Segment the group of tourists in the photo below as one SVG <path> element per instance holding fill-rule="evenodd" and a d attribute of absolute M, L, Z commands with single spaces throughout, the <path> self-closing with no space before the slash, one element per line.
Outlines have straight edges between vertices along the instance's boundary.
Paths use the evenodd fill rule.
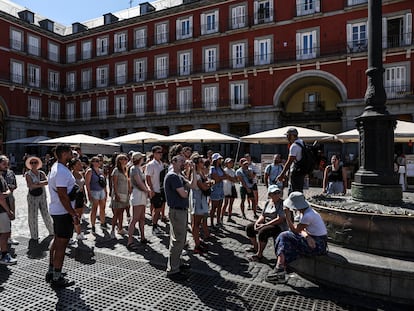
<path fill-rule="evenodd" d="M 188 276 L 183 270 L 189 267 L 181 261 L 182 250 L 187 243 L 187 229 L 190 222 L 195 254 L 208 253 L 207 242 L 213 232 L 223 227 L 223 218 L 227 215 L 227 222 L 233 222 L 233 203 L 240 193 L 240 210 L 243 218 L 247 220 L 245 205 L 250 206 L 255 221 L 246 226 L 246 234 L 252 245 L 250 249 L 254 254 L 248 258 L 252 261 L 262 261 L 265 247 L 269 238 L 274 239 L 277 262 L 275 270 L 266 277 L 269 282 L 281 282 L 285 280 L 286 265 L 301 255 L 317 255 L 326 253 L 327 231 L 321 217 L 310 206 L 303 195 L 304 175 L 294 169 L 301 158 L 303 140 L 298 138 L 297 130 L 293 128 L 286 133 L 290 145 L 288 159 L 284 162 L 279 154 L 274 155 L 273 162 L 266 167 L 264 179 L 269 199 L 262 208 L 258 207 L 258 179 L 260 172 L 248 153 L 238 161 L 239 168 L 235 170 L 235 160 L 210 151 L 204 156 L 178 144 L 171 146 L 168 152 L 168 161 L 163 161 L 167 152 L 160 146 L 154 146 L 149 156 L 139 152 L 114 154 L 110 165 L 104 167 L 102 154 L 88 159 L 78 147 L 75 151 L 68 144 L 55 147 L 53 161 L 48 164 L 48 175 L 42 171 L 43 161 L 35 156 L 27 157 L 25 163 L 26 168 L 25 177 L 28 189 L 27 199 L 29 211 L 28 218 L 31 239 L 38 240 L 38 210 L 50 235 L 54 236 L 50 249 L 50 265 L 45 280 L 58 287 L 66 287 L 74 284 L 61 272 L 67 245 L 87 238 L 79 223 L 87 220 L 83 214 L 89 201 L 90 211 L 89 223 L 92 234 L 96 234 L 96 221 L 98 215 L 101 231 L 110 230 L 110 237 L 115 239 L 117 235 L 127 236 L 127 249 L 136 250 L 139 243 L 145 244 L 150 242 L 145 236 L 145 209 L 150 204 L 152 235 L 159 235 L 163 233 L 159 225 L 160 220 L 169 224 L 170 235 L 167 277 L 175 281 L 184 281 Z M 14 217 L 14 207 L 13 192 L 17 187 L 14 174 L 8 167 L 8 158 L 1 155 L 0 160 L 0 243 L 2 264 L 14 264 L 18 261 L 8 253 L 8 244 L 18 243 L 10 237 L 11 230 L 10 222 Z M 346 187 L 338 157 L 334 156 L 330 165 L 325 169 L 324 192 L 343 192 Z M 110 225 L 107 221 L 105 208 L 108 196 L 113 215 Z M 288 198 L 283 201 L 283 188 L 288 177 L 289 183 Z M 45 185 L 49 188 L 50 203 L 48 208 Z M 125 213 L 128 221 L 127 231 L 123 226 Z M 139 240 L 133 237 L 138 223 Z M 294 224 L 292 211 L 299 216 Z M 167 219 L 165 209 L 167 204 L 169 208 Z M 77 239 L 72 239 L 75 231 Z"/>

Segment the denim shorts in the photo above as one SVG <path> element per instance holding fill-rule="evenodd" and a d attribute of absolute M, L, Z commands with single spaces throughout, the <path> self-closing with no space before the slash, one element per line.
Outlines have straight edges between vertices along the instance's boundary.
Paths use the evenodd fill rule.
<path fill-rule="evenodd" d="M 105 191 L 103 190 L 100 190 L 96 191 L 91 191 L 91 195 L 94 200 L 101 200 L 105 199 Z"/>

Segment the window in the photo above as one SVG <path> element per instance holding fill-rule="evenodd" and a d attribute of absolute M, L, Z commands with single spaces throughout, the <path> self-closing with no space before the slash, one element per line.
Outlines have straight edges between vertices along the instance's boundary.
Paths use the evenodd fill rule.
<path fill-rule="evenodd" d="M 52 121 L 59 121 L 60 117 L 60 103 L 61 102 L 52 100 L 50 101 L 49 102 L 49 120 Z"/>
<path fill-rule="evenodd" d="M 28 67 L 28 76 L 27 74 L 28 82 L 29 86 L 36 87 L 40 87 L 40 67 L 32 65 L 29 64 Z"/>
<path fill-rule="evenodd" d="M 55 62 L 59 62 L 59 45 L 51 42 L 49 42 L 48 45 L 48 59 Z"/>
<path fill-rule="evenodd" d="M 119 63 L 115 65 L 116 77 L 116 84 L 119 85 L 125 84 L 127 81 L 127 63 Z"/>
<path fill-rule="evenodd" d="M 134 76 L 136 77 L 133 79 L 137 82 L 146 80 L 147 70 L 147 63 L 146 59 L 139 59 L 135 60 L 134 68 L 135 72 Z"/>
<path fill-rule="evenodd" d="M 201 35 L 215 33 L 219 31 L 219 24 L 218 26 L 219 14 L 217 10 L 209 13 L 205 13 L 201 14 Z"/>
<path fill-rule="evenodd" d="M 76 113 L 76 109 L 75 102 L 69 102 L 67 103 L 66 104 L 66 120 L 69 121 L 74 121 L 75 119 Z"/>
<path fill-rule="evenodd" d="M 114 36 L 114 51 L 117 52 L 122 52 L 127 50 L 127 33 L 123 32 L 124 33 L 116 33 Z"/>
<path fill-rule="evenodd" d="M 107 98 L 98 98 L 97 103 L 97 113 L 98 119 L 105 119 L 107 118 L 108 110 L 108 102 Z"/>
<path fill-rule="evenodd" d="M 99 56 L 108 55 L 108 51 L 109 43 L 108 37 L 101 37 L 96 39 L 96 55 Z"/>
<path fill-rule="evenodd" d="M 10 45 L 11 49 L 21 51 L 23 50 L 23 33 L 20 31 L 13 29 L 11 29 L 10 34 Z"/>
<path fill-rule="evenodd" d="M 84 121 L 90 120 L 91 118 L 91 100 L 84 100 L 82 101 L 81 102 L 80 109 L 81 109 L 80 113 L 81 115 L 81 119 Z"/>
<path fill-rule="evenodd" d="M 145 48 L 147 45 L 147 29 L 145 28 L 140 28 L 135 30 L 135 48 Z"/>
<path fill-rule="evenodd" d="M 213 72 L 217 70 L 217 59 L 218 61 L 217 49 L 216 47 L 212 47 L 210 48 L 205 48 L 204 53 L 204 68 L 205 72 Z"/>
<path fill-rule="evenodd" d="M 244 82 L 238 82 L 234 83 L 230 83 L 230 97 L 231 109 L 244 109 L 247 103 L 247 96 L 246 92 L 247 90 L 246 83 Z"/>
<path fill-rule="evenodd" d="M 24 79 L 23 63 L 15 61 L 11 61 L 11 69 L 10 67 L 11 73 L 11 80 L 13 83 L 22 84 Z"/>
<path fill-rule="evenodd" d="M 268 38 L 264 38 L 266 39 L 257 39 L 254 41 L 254 45 L 255 53 L 254 51 L 255 59 L 255 65 L 261 65 L 270 64 L 272 60 L 272 40 Z"/>
<path fill-rule="evenodd" d="M 168 36 L 167 23 L 156 24 L 156 44 L 163 44 L 168 42 Z"/>
<path fill-rule="evenodd" d="M 323 106 L 321 101 L 320 98 L 320 93 L 318 92 L 309 92 L 305 93 L 305 101 L 303 104 L 303 111 L 306 112 L 310 112 L 321 111 L 323 110 Z"/>
<path fill-rule="evenodd" d="M 176 20 L 176 36 L 177 40 L 190 38 L 192 37 L 193 25 L 193 19 L 191 15 L 190 17 L 179 19 Z"/>
<path fill-rule="evenodd" d="M 231 25 L 232 29 L 236 29 L 246 27 L 247 23 L 246 22 L 246 6 L 244 5 L 241 5 L 231 8 Z"/>
<path fill-rule="evenodd" d="M 180 76 L 189 75 L 191 74 L 191 52 L 182 52 L 180 53 L 179 54 L 179 74 Z"/>
<path fill-rule="evenodd" d="M 412 13 L 406 13 L 405 15 L 399 16 L 387 17 L 389 18 L 383 17 L 382 23 L 383 41 L 383 48 L 389 48 L 407 46 L 411 45 L 412 41 Z"/>
<path fill-rule="evenodd" d="M 67 63 L 71 63 L 76 62 L 76 45 L 71 45 L 67 46 Z"/>
<path fill-rule="evenodd" d="M 313 14 L 317 12 L 320 12 L 320 0 L 296 0 L 296 2 L 297 16 L 301 16 L 311 14 Z"/>
<path fill-rule="evenodd" d="M 27 50 L 29 54 L 37 56 L 40 56 L 40 38 L 32 35 L 28 35 L 28 48 Z"/>
<path fill-rule="evenodd" d="M 231 46 L 231 53 L 232 67 L 235 68 L 243 68 L 245 67 L 246 59 L 246 43 L 242 42 L 237 42 L 239 43 L 233 43 Z"/>
<path fill-rule="evenodd" d="M 82 72 L 81 81 L 82 85 L 82 89 L 85 90 L 90 89 L 92 86 L 92 71 L 89 67 L 88 69 L 83 69 Z"/>
<path fill-rule="evenodd" d="M 117 118 L 124 118 L 126 114 L 127 110 L 127 106 L 126 95 L 121 95 L 123 96 L 116 96 L 115 99 L 115 113 Z"/>
<path fill-rule="evenodd" d="M 388 99 L 392 99 L 405 97 L 410 90 L 410 85 L 408 81 L 408 69 L 407 71 L 408 66 L 404 66 L 400 65 L 397 66 L 393 65 L 386 65 L 384 76 L 384 86 L 386 93 Z"/>
<path fill-rule="evenodd" d="M 96 83 L 97 87 L 104 87 L 108 86 L 108 67 L 106 66 L 104 67 L 99 67 L 97 68 L 96 77 Z"/>
<path fill-rule="evenodd" d="M 90 59 L 92 55 L 92 46 L 91 41 L 84 41 L 86 42 L 82 42 L 82 58 L 83 60 Z"/>
<path fill-rule="evenodd" d="M 187 113 L 191 111 L 192 105 L 192 89 L 190 88 L 180 88 L 179 87 L 177 96 L 178 108 L 180 113 Z"/>
<path fill-rule="evenodd" d="M 364 3 L 366 3 L 369 1 L 367 0 L 348 0 L 348 6 L 356 5 Z"/>
<path fill-rule="evenodd" d="M 59 83 L 59 72 L 54 71 L 50 70 L 49 73 L 49 78 L 48 82 L 49 90 L 56 91 L 58 91 L 60 86 Z"/>
<path fill-rule="evenodd" d="M 203 108 L 207 111 L 215 111 L 217 110 L 218 102 L 218 86 L 216 85 L 206 85 L 204 86 L 203 87 Z"/>
<path fill-rule="evenodd" d="M 155 113 L 158 115 L 165 115 L 167 112 L 167 101 L 168 95 L 167 91 L 157 91 L 159 92 L 155 92 L 155 97 L 154 95 L 155 101 L 154 105 Z"/>
<path fill-rule="evenodd" d="M 255 24 L 259 24 L 268 23 L 273 21 L 273 0 L 259 0 L 254 2 L 254 22 Z"/>
<path fill-rule="evenodd" d="M 317 54 L 318 48 L 317 44 L 318 40 L 317 35 L 317 31 L 315 30 L 313 31 L 304 32 L 298 33 L 296 35 L 296 52 L 297 60 L 302 60 L 316 58 L 318 53 Z"/>
<path fill-rule="evenodd" d="M 29 97 L 28 100 L 28 115 L 29 119 L 34 119 L 38 120 L 40 119 L 41 107 L 41 103 L 40 98 Z"/>
<path fill-rule="evenodd" d="M 156 78 L 158 79 L 167 78 L 168 74 L 168 60 L 167 56 L 159 56 L 157 57 L 156 58 L 156 70 L 155 68 L 156 74 Z"/>
<path fill-rule="evenodd" d="M 66 90 L 69 92 L 74 92 L 76 89 L 76 73 L 74 72 L 69 72 L 67 73 L 66 84 Z"/>
<path fill-rule="evenodd" d="M 146 93 L 135 93 L 134 96 L 134 111 L 136 116 L 144 116 L 146 112 Z"/>
<path fill-rule="evenodd" d="M 347 31 L 348 51 L 352 52 L 356 52 L 365 51 L 367 48 L 367 26 L 366 22 L 360 22 L 362 23 L 347 24 Z"/>

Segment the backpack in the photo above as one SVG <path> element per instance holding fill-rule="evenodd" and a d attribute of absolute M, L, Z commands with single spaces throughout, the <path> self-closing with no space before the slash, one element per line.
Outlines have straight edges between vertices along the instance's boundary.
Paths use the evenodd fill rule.
<path fill-rule="evenodd" d="M 306 174 L 310 175 L 313 171 L 315 168 L 316 162 L 317 156 L 316 158 L 317 153 L 316 140 L 315 143 L 311 145 L 307 144 L 301 145 L 303 144 L 297 143 L 296 144 L 301 147 L 302 151 L 302 158 L 301 160 L 296 162 L 294 167 L 297 172 L 306 175 Z"/>
<path fill-rule="evenodd" d="M 160 187 L 160 193 L 163 194 L 165 193 L 164 188 L 164 181 L 166 174 L 167 176 L 168 170 L 168 166 L 166 165 L 164 165 L 164 168 L 160 171 L 159 175 Z"/>

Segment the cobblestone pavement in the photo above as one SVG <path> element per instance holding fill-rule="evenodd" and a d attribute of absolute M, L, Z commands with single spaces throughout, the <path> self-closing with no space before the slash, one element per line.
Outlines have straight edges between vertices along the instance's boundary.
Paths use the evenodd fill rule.
<path fill-rule="evenodd" d="M 318 286 L 292 273 L 285 285 L 274 285 L 264 282 L 265 277 L 275 264 L 275 258 L 270 241 L 264 254 L 266 258 L 262 263 L 248 262 L 245 250 L 249 245 L 249 241 L 244 232 L 244 226 L 249 222 L 238 216 L 239 200 L 234 203 L 235 223 L 225 223 L 224 228 L 213 232 L 213 240 L 209 246 L 209 252 L 204 255 L 194 255 L 191 250 L 193 245 L 191 235 L 188 236 L 189 246 L 183 258 L 191 263 L 190 279 L 181 285 L 166 279 L 165 270 L 168 252 L 168 225 L 162 224 L 163 235 L 157 236 L 152 235 L 150 226 L 146 226 L 146 237 L 152 243 L 145 245 L 139 245 L 136 251 L 131 252 L 126 249 L 127 238 L 118 235 L 116 239 L 110 239 L 109 231 L 103 230 L 98 225 L 95 237 L 87 228 L 87 240 L 67 249 L 64 267 L 69 279 L 77 281 L 75 285 L 67 289 L 55 291 L 43 280 L 48 266 L 48 247 L 51 240 L 41 218 L 39 216 L 39 230 L 41 238 L 39 242 L 31 240 L 27 224 L 26 184 L 21 176 L 17 176 L 19 188 L 15 191 L 17 216 L 13 224 L 13 236 L 21 242 L 11 250 L 18 258 L 18 265 L 8 267 L 0 266 L 0 310 L 256 310 L 401 310 L 403 307 L 355 296 Z M 264 204 L 266 193 L 264 187 L 260 185 L 260 205 Z M 320 192 L 320 188 L 307 190 L 307 195 Z M 253 221 L 252 212 L 248 211 L 247 216 Z M 108 206 L 107 216 L 112 216 Z M 146 214 L 147 224 L 151 218 Z"/>

